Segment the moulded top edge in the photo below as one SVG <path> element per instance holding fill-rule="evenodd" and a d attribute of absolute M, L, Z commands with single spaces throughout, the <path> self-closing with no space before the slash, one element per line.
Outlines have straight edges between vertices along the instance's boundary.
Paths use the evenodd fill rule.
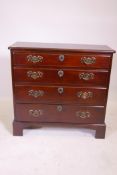
<path fill-rule="evenodd" d="M 95 45 L 83 44 L 79 44 L 57 43 L 46 43 L 30 42 L 17 42 L 7 48 L 10 49 L 16 49 L 14 50 L 20 49 L 33 50 L 31 49 L 35 50 L 39 50 L 56 51 L 67 51 L 84 52 L 90 52 L 107 53 L 115 53 L 116 51 L 105 45 Z"/>

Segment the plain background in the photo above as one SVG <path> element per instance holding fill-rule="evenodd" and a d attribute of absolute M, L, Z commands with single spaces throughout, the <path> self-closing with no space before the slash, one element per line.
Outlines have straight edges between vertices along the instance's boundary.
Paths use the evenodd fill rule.
<path fill-rule="evenodd" d="M 11 132 L 12 128 L 13 113 L 12 98 L 12 92 L 10 62 L 10 53 L 8 49 L 8 46 L 17 41 L 49 42 L 54 43 L 102 44 L 107 45 L 116 50 L 117 50 L 117 0 L 18 0 L 0 0 L 0 101 L 1 105 L 0 110 L 0 174 L 5 175 L 12 174 L 29 175 L 38 174 L 43 175 L 47 174 L 58 175 L 85 174 L 89 175 L 93 174 L 108 175 L 114 175 L 117 171 L 117 124 L 116 106 L 117 94 L 117 54 L 114 54 L 113 64 L 110 85 L 109 97 L 106 120 L 108 125 L 107 132 L 107 136 L 105 140 L 98 140 L 94 139 L 90 132 L 87 132 L 74 129 L 75 130 L 67 129 L 68 130 L 52 128 L 54 129 L 45 128 L 40 130 L 27 131 L 23 137 L 13 137 Z"/>

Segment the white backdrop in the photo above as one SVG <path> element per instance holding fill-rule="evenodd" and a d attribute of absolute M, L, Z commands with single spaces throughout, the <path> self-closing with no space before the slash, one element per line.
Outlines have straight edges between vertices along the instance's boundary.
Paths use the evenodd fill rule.
<path fill-rule="evenodd" d="M 68 43 L 103 44 L 108 45 L 117 51 L 117 0 L 55 0 L 19 0 L 21 1 L 13 0 L 0 0 L 0 84 L 0 99 L 12 98 L 11 84 L 10 63 L 10 54 L 8 49 L 7 49 L 9 45 L 16 41 L 51 42 Z M 112 101 L 117 99 L 117 95 L 116 91 L 117 87 L 117 70 L 117 57 L 116 53 L 114 57 L 113 66 L 111 80 L 110 92 L 109 97 Z"/>
<path fill-rule="evenodd" d="M 116 174 L 117 170 L 117 113 L 117 107 L 116 103 L 117 97 L 117 54 L 114 55 L 113 67 L 112 71 L 111 82 L 109 97 L 106 120 L 107 126 L 106 139 L 97 140 L 93 138 L 93 132 L 86 130 L 74 128 L 75 129 L 43 127 L 41 129 L 31 130 L 25 130 L 24 137 L 12 137 L 12 129 L 13 113 L 11 81 L 10 64 L 10 53 L 8 49 L 8 46 L 17 41 L 21 41 L 69 43 L 102 44 L 108 45 L 117 51 L 117 0 L 0 0 L 0 171 L 1 175 L 17 174 L 18 175 L 33 175 L 37 174 L 42 175 L 69 175 L 73 174 L 75 175 L 79 174 L 84 175 L 96 175 L 111 175 Z"/>

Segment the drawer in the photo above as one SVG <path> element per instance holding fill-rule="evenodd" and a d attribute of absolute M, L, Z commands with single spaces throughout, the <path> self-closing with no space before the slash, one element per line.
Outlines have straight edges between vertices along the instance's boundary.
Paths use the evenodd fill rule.
<path fill-rule="evenodd" d="M 90 54 L 70 53 L 69 54 L 63 53 L 51 53 L 33 52 L 35 51 L 29 52 L 20 52 L 14 51 L 13 54 L 13 65 L 17 65 L 32 66 L 54 66 L 59 67 L 57 66 L 64 67 L 82 67 L 86 68 L 90 67 L 99 68 L 110 68 L 111 60 L 111 55 L 109 54 L 94 54 L 96 53 Z"/>
<path fill-rule="evenodd" d="M 42 122 L 46 122 L 69 123 L 103 123 L 104 121 L 105 111 L 104 107 L 80 107 L 76 105 L 63 105 L 59 104 L 59 105 L 33 104 L 16 104 L 16 113 L 15 120 L 18 121 L 23 121 Z"/>
<path fill-rule="evenodd" d="M 70 104 L 75 103 L 86 105 L 101 105 L 101 106 L 105 105 L 107 93 L 107 89 L 105 88 L 89 88 L 79 87 L 61 86 L 48 86 L 30 85 L 26 85 L 28 86 L 22 85 L 15 85 L 15 94 L 16 102 L 22 103 L 72 103 Z"/>
<path fill-rule="evenodd" d="M 46 83 L 53 84 L 68 84 L 85 85 L 107 86 L 109 77 L 109 75 L 108 71 L 104 70 L 86 70 L 68 69 L 64 69 L 66 68 L 61 69 L 57 69 L 41 68 L 23 68 L 15 67 L 13 71 L 14 71 L 14 78 L 15 82 L 30 82 L 35 83 L 33 82 L 38 82 L 42 84 L 48 84 Z"/>

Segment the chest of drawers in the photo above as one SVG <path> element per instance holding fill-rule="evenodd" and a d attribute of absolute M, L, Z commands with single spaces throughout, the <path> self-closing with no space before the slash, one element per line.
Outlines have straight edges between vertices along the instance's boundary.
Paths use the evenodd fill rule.
<path fill-rule="evenodd" d="M 23 129 L 26 128 L 39 127 L 45 124 L 62 125 L 66 126 L 72 125 L 75 127 L 81 127 L 96 130 L 95 138 L 105 138 L 105 131 L 106 127 L 105 122 L 105 116 L 109 84 L 112 60 L 113 54 L 115 51 L 106 46 L 87 45 L 67 44 L 55 44 L 33 43 L 28 43 L 18 42 L 9 47 L 11 54 L 12 81 L 13 87 L 14 112 L 13 131 L 13 135 L 23 135 Z"/>

